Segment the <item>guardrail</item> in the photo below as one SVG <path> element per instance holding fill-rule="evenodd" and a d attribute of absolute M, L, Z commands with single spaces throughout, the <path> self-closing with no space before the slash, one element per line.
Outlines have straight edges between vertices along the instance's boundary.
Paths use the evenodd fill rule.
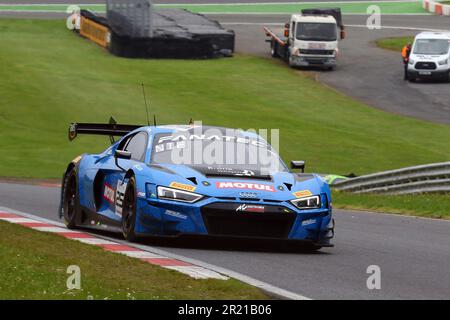
<path fill-rule="evenodd" d="M 423 8 L 428 11 L 432 13 L 434 13 L 438 15 L 450 16 L 450 5 L 446 5 L 436 1 L 432 0 L 423 0 Z"/>
<path fill-rule="evenodd" d="M 439 163 L 410 167 L 401 169 L 382 172 L 353 178 L 343 181 L 336 182 L 331 186 L 336 190 L 357 193 L 373 193 L 396 194 L 434 193 L 450 193 L 450 162 Z"/>

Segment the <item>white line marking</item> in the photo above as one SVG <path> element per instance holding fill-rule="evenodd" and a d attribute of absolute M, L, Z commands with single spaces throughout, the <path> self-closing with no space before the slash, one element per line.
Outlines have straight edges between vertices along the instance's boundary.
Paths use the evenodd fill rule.
<path fill-rule="evenodd" d="M 115 253 L 119 253 L 125 255 L 129 257 L 142 259 L 149 258 L 167 259 L 171 259 L 170 258 L 156 254 L 150 252 L 144 251 L 115 251 Z"/>
<path fill-rule="evenodd" d="M 37 221 L 27 218 L 0 218 L 0 220 L 6 221 L 12 223 L 18 224 L 19 223 L 32 223 Z"/>
<path fill-rule="evenodd" d="M 199 279 L 205 279 L 212 278 L 220 280 L 228 280 L 229 278 L 211 270 L 208 270 L 202 267 L 194 266 L 166 266 L 165 268 L 177 271 L 188 275 L 194 278 Z"/>
<path fill-rule="evenodd" d="M 80 233 L 80 232 L 67 229 L 68 228 L 54 227 L 50 227 L 44 226 L 46 227 L 32 227 L 32 229 L 44 232 L 55 233 L 65 233 L 69 232 L 74 233 Z"/>
<path fill-rule="evenodd" d="M 446 32 L 449 30 L 441 29 L 424 28 L 418 27 L 413 27 L 393 26 L 381 26 L 382 29 L 406 30 L 417 31 L 423 31 L 442 32 Z M 280 26 L 281 30 L 284 23 L 283 22 L 277 23 L 272 22 L 264 23 L 254 22 L 256 23 L 246 22 L 228 22 L 226 23 L 220 23 L 223 25 L 234 25 L 253 26 L 251 25 L 258 26 Z M 365 25 L 346 25 L 346 27 L 355 28 L 367 28 L 367 26 Z"/>
<path fill-rule="evenodd" d="M 168 251 L 157 249 L 153 247 L 139 244 L 129 243 L 125 241 L 111 238 L 99 235 L 95 235 L 95 237 L 107 240 L 110 239 L 114 242 L 124 244 L 149 252 L 185 262 L 208 269 L 227 276 L 256 287 L 272 295 L 283 299 L 296 300 L 311 300 L 310 298 L 272 285 L 237 272 L 190 258 L 172 253 Z M 5 207 L 0 207 L 0 211 L 3 211 L 16 214 L 43 222 L 55 225 L 64 226 L 63 223 L 51 220 Z"/>
<path fill-rule="evenodd" d="M 94 245 L 102 245 L 113 244 L 117 244 L 114 242 L 103 239 L 95 238 L 70 238 L 70 239 L 79 241 L 80 242 L 87 244 Z"/>

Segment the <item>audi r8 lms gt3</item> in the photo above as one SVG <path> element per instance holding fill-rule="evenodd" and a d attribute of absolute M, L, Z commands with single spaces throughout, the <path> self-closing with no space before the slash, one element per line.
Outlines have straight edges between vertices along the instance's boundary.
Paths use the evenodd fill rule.
<path fill-rule="evenodd" d="M 315 174 L 291 172 L 268 142 L 256 133 L 241 130 L 191 125 L 161 126 L 142 126 L 107 124 L 71 124 L 68 137 L 72 140 L 79 134 L 98 134 L 111 136 L 112 145 L 100 154 L 84 154 L 71 161 L 63 177 L 60 212 L 68 228 L 84 227 L 122 232 L 126 239 L 133 241 L 142 236 L 205 236 L 243 238 L 298 240 L 315 249 L 332 246 L 330 240 L 334 235 L 330 189 L 327 183 Z M 292 169 L 304 169 L 304 161 L 291 161 Z M 112 136 L 122 136 L 116 143 Z"/>

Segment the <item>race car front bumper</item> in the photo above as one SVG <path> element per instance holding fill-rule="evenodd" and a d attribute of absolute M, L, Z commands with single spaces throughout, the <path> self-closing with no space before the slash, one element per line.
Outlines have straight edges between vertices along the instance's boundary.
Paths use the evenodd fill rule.
<path fill-rule="evenodd" d="M 136 227 L 136 233 L 143 234 L 169 236 L 207 236 L 227 238 L 264 239 L 303 241 L 319 246 L 332 246 L 330 241 L 334 236 L 334 222 L 332 218 L 331 208 L 326 208 L 304 211 L 297 210 L 287 202 L 275 203 L 255 202 L 227 201 L 215 198 L 208 198 L 195 204 L 191 204 L 155 199 L 147 199 L 145 204 L 140 205 L 140 212 Z M 252 210 L 249 211 L 240 210 L 243 205 Z"/>

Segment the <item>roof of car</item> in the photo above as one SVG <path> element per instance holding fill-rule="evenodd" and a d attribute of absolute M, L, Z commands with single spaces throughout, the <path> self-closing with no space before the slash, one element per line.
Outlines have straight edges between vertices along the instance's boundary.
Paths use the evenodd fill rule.
<path fill-rule="evenodd" d="M 449 39 L 450 41 L 450 32 L 420 32 L 416 37 L 416 39 Z"/>

